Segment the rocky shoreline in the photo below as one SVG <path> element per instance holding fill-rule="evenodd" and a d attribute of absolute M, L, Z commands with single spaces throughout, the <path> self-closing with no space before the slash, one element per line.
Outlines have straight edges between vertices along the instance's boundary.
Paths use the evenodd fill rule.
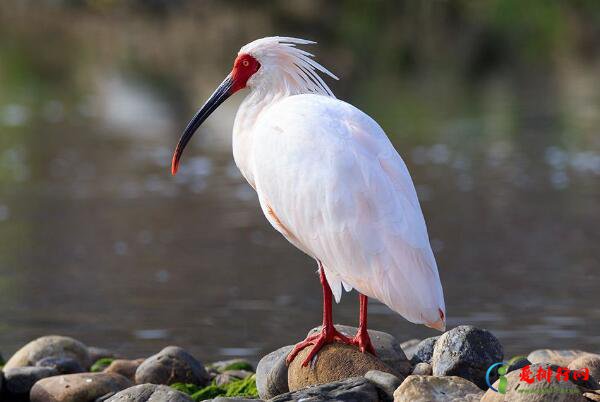
<path fill-rule="evenodd" d="M 108 350 L 88 346 L 72 338 L 52 335 L 36 339 L 21 348 L 4 364 L 0 373 L 0 401 L 65 402 L 182 402 L 201 401 L 230 402 L 252 400 L 280 402 L 291 401 L 429 402 L 464 401 L 498 402 L 503 401 L 549 401 L 572 402 L 600 401 L 600 355 L 576 350 L 535 350 L 527 356 L 510 359 L 510 363 L 493 365 L 508 360 L 498 339 L 488 331 L 471 326 L 459 326 L 437 337 L 399 343 L 391 334 L 369 330 L 378 357 L 361 353 L 354 347 L 336 343 L 325 346 L 309 367 L 302 367 L 301 363 L 309 350 L 303 350 L 288 366 L 284 360 L 293 346 L 285 346 L 261 358 L 256 368 L 247 360 L 236 359 L 205 364 L 180 347 L 170 346 L 149 357 L 138 359 L 124 359 Z M 343 334 L 351 336 L 357 331 L 354 327 L 336 326 Z"/>

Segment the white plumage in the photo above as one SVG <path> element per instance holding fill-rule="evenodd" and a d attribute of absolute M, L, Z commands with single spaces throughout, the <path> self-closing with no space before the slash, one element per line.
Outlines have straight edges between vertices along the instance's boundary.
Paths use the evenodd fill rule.
<path fill-rule="evenodd" d="M 296 48 L 293 44 L 308 44 L 312 42 L 297 39 L 272 37 L 261 39 L 243 47 L 239 54 L 249 54 L 257 59 L 261 67 L 247 82 L 250 92 L 237 113 L 233 134 L 233 150 L 236 163 L 245 177 L 257 192 L 263 212 L 271 224 L 299 249 L 323 263 L 326 277 L 338 302 L 343 290 L 355 289 L 367 296 L 376 298 L 412 322 L 421 323 L 442 330 L 445 326 L 445 305 L 436 262 L 430 246 L 425 222 L 410 175 L 405 164 L 379 125 L 367 115 L 350 104 L 336 99 L 318 74 L 322 72 L 334 76 L 311 58 L 309 53 Z"/>

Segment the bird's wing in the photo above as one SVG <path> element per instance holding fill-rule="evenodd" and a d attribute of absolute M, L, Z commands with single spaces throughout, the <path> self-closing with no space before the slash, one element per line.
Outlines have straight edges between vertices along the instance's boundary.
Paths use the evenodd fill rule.
<path fill-rule="evenodd" d="M 333 291 L 339 300 L 342 286 L 353 287 L 365 295 L 376 298 L 411 321 L 437 327 L 443 327 L 445 311 L 443 296 L 435 259 L 430 247 L 426 226 L 411 178 L 406 166 L 381 128 L 368 116 L 355 107 L 339 100 L 316 95 L 297 95 L 279 102 L 261 114 L 253 131 L 252 161 L 257 189 L 263 210 L 272 224 L 299 248 L 322 262 Z"/>

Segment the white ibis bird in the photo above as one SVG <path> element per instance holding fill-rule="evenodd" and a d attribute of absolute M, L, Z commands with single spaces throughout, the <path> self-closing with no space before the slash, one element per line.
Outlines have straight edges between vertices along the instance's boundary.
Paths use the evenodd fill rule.
<path fill-rule="evenodd" d="M 436 262 L 429 242 L 426 225 L 412 180 L 405 164 L 380 126 L 364 112 L 336 98 L 319 73 L 338 78 L 313 59 L 313 55 L 295 46 L 316 43 L 307 40 L 285 37 L 268 37 L 251 42 L 240 49 L 230 73 L 188 124 L 173 155 L 172 174 L 176 174 L 183 150 L 197 129 L 214 110 L 231 95 L 244 88 L 250 89 L 235 118 L 232 143 L 234 159 L 244 177 L 257 193 L 262 211 L 271 225 L 296 247 L 316 260 L 323 289 L 323 323 L 321 331 L 299 343 L 288 356 L 288 363 L 305 347 L 313 346 L 302 365 L 307 365 L 324 345 L 335 341 L 355 345 L 363 352 L 375 353 L 367 331 L 367 297 L 376 298 L 410 321 L 441 330 L 445 329 L 445 305 Z M 360 294 L 359 330 L 351 340 L 334 328 L 332 316 L 332 295 L 338 303 L 343 291 L 355 288 Z"/>

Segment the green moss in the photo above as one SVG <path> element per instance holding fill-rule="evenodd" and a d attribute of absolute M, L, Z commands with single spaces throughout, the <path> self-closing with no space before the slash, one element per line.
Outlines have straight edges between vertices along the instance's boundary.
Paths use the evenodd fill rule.
<path fill-rule="evenodd" d="M 195 401 L 202 401 L 220 396 L 233 397 L 237 396 L 241 397 L 256 398 L 258 397 L 258 392 L 256 386 L 256 379 L 255 375 L 253 375 L 244 379 L 235 380 L 220 386 L 216 385 L 214 381 L 209 385 L 203 388 L 201 388 L 193 384 L 176 383 L 171 385 L 171 387 L 190 396 Z"/>
<path fill-rule="evenodd" d="M 227 391 L 226 396 L 230 397 L 235 396 L 258 397 L 258 391 L 256 385 L 256 375 L 252 375 L 244 379 L 231 381 L 223 386 Z"/>
<path fill-rule="evenodd" d="M 110 358 L 102 358 L 98 360 L 91 366 L 90 372 L 100 372 L 104 370 L 106 368 L 112 363 L 114 359 Z"/>
<path fill-rule="evenodd" d="M 228 365 L 223 368 L 222 371 L 235 370 L 242 370 L 254 372 L 254 369 L 252 365 L 247 362 L 239 361 L 240 362 L 235 362 Z"/>

